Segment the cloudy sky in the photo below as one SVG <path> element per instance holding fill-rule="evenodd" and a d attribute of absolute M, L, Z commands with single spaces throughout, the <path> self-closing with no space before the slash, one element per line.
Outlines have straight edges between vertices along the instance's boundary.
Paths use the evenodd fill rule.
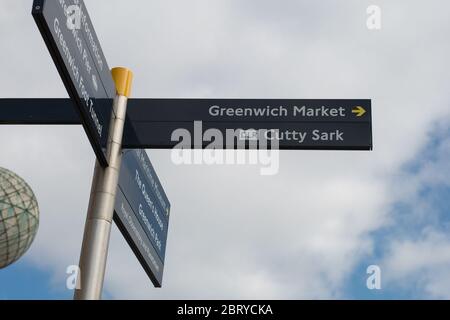
<path fill-rule="evenodd" d="M 135 72 L 133 97 L 282 98 L 371 98 L 373 103 L 374 147 L 373 152 L 286 151 L 281 153 L 279 175 L 261 177 L 258 166 L 177 166 L 171 163 L 170 151 L 147 150 L 172 205 L 163 289 L 154 288 L 116 227 L 112 231 L 104 294 L 105 298 L 163 299 L 167 298 L 306 299 L 450 298 L 450 93 L 449 2 L 444 0 L 369 0 L 276 1 L 272 0 L 153 0 L 85 0 L 110 66 L 127 66 Z M 81 127 L 22 127 L 0 126 L 0 166 L 12 170 L 29 182 L 39 201 L 41 216 L 40 229 L 32 247 L 21 261 L 0 272 L 0 299 L 25 298 L 71 299 L 73 293 L 66 288 L 66 267 L 78 263 L 95 156 Z M 1 0 L 0 15 L 0 97 L 68 97 L 31 15 L 32 0 Z M 379 5 L 382 12 L 382 30 L 369 30 L 366 25 L 368 5 Z M 378 264 L 382 273 L 382 290 L 368 290 L 366 268 Z"/>

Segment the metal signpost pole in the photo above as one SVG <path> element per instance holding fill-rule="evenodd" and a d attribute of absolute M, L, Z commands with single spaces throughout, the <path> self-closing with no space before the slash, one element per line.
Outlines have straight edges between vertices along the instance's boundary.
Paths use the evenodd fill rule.
<path fill-rule="evenodd" d="M 124 68 L 114 68 L 112 73 L 116 86 L 117 94 L 113 106 L 114 110 L 111 122 L 107 150 L 107 155 L 109 166 L 104 168 L 97 162 L 95 168 L 82 246 L 79 267 L 80 287 L 75 291 L 74 300 L 97 300 L 101 299 L 110 236 L 110 232 L 113 219 L 115 200 L 121 164 L 122 150 L 122 140 L 125 121 L 128 98 L 130 94 L 132 79 L 132 72 Z"/>

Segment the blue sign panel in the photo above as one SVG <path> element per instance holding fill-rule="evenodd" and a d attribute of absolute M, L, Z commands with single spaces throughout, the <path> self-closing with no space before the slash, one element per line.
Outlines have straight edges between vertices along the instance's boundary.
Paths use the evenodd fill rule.
<path fill-rule="evenodd" d="M 142 226 L 145 232 L 157 251 L 160 258 L 164 261 L 169 215 L 169 204 L 156 176 L 146 153 L 144 150 L 135 150 L 131 151 L 127 151 L 123 154 L 122 163 L 119 180 L 119 186 L 124 192 L 126 197 Z"/>
<path fill-rule="evenodd" d="M 149 275 L 156 287 L 161 285 L 168 231 L 170 211 L 170 204 L 145 150 L 128 150 L 123 153 L 116 200 L 115 211 L 115 220 L 127 240 L 146 271 Z"/>
<path fill-rule="evenodd" d="M 147 236 L 138 217 L 132 209 L 121 188 L 118 187 L 116 196 L 114 220 L 116 224 L 130 246 L 155 287 L 161 287 L 162 283 L 164 264 L 159 257 L 153 245 Z"/>
<path fill-rule="evenodd" d="M 34 0 L 32 13 L 66 88 L 78 111 L 86 132 L 99 161 L 103 166 L 107 166 L 106 149 L 110 119 L 111 121 L 112 104 L 115 94 L 115 85 L 109 68 L 83 1 L 79 0 Z"/>

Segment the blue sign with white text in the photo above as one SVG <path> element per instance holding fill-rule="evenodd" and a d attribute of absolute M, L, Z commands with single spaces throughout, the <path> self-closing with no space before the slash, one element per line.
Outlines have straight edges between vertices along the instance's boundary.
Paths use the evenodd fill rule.
<path fill-rule="evenodd" d="M 146 271 L 156 286 L 161 285 L 168 231 L 170 208 L 170 204 L 145 150 L 126 150 L 123 154 L 116 199 L 115 210 L 115 219 L 120 229 L 124 235 Z"/>

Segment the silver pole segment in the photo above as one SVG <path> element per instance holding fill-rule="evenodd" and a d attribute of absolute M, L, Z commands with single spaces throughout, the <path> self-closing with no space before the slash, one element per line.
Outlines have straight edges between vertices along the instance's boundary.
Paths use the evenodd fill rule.
<path fill-rule="evenodd" d="M 109 134 L 107 150 L 107 157 L 109 165 L 107 168 L 102 168 L 97 161 L 95 166 L 87 217 L 86 221 L 79 265 L 80 269 L 79 275 L 81 287 L 75 291 L 74 300 L 97 300 L 101 299 L 106 266 L 110 235 L 113 218 L 116 193 L 121 165 L 122 151 L 122 141 L 128 98 L 122 95 L 117 95 L 114 100 L 113 109 L 114 109 Z"/>

